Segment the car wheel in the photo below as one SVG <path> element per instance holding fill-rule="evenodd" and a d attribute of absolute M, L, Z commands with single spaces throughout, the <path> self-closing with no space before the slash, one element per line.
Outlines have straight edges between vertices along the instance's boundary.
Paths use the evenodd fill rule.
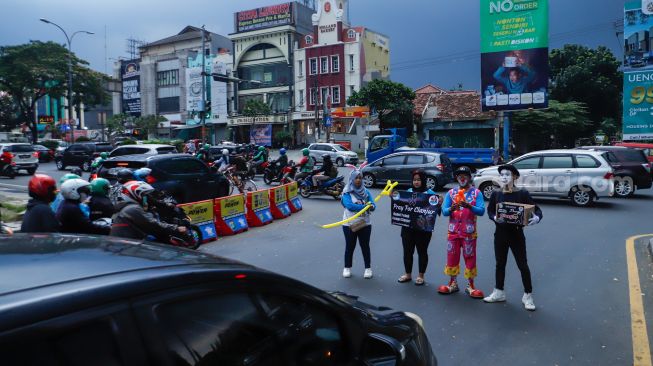
<path fill-rule="evenodd" d="M 574 206 L 581 207 L 587 207 L 593 204 L 595 199 L 595 195 L 591 188 L 582 186 L 577 186 L 572 188 L 570 195 L 571 202 Z"/>
<path fill-rule="evenodd" d="M 373 175 L 368 173 L 367 173 L 363 175 L 363 185 L 367 188 L 372 188 L 375 184 L 375 179 Z"/>
<path fill-rule="evenodd" d="M 336 161 L 337 166 L 339 167 L 343 167 L 344 165 L 344 160 L 341 158 L 337 158 Z"/>
<path fill-rule="evenodd" d="M 90 170 L 90 163 L 87 161 L 86 161 L 82 164 L 81 169 L 85 172 L 91 171 Z"/>
<path fill-rule="evenodd" d="M 485 200 L 489 200 L 491 196 L 493 191 L 499 187 L 495 185 L 491 182 L 486 182 L 482 184 L 481 183 L 480 190 L 482 193 Z"/>
<path fill-rule="evenodd" d="M 57 169 L 59 170 L 63 170 L 65 169 L 65 165 L 64 165 L 62 160 L 60 159 L 55 161 Z"/>
<path fill-rule="evenodd" d="M 427 176 L 426 179 L 426 188 L 432 190 L 432 191 L 436 191 L 439 189 L 437 179 L 431 176 Z"/>
<path fill-rule="evenodd" d="M 631 177 L 619 177 L 615 182 L 615 195 L 620 198 L 624 198 L 631 197 L 635 191 L 633 181 Z"/>

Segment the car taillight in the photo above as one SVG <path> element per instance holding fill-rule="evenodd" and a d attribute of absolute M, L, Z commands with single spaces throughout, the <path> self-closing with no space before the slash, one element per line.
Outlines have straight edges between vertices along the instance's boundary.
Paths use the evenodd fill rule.
<path fill-rule="evenodd" d="M 437 164 L 436 167 L 438 170 L 443 171 L 444 171 L 444 165 L 442 164 Z"/>
<path fill-rule="evenodd" d="M 39 153 L 37 152 L 33 152 L 32 155 L 34 158 L 39 158 Z"/>
<path fill-rule="evenodd" d="M 146 178 L 146 182 L 149 184 L 152 184 L 156 182 L 157 181 L 152 175 L 148 175 Z"/>
<path fill-rule="evenodd" d="M 614 174 L 613 172 L 609 172 L 604 175 L 604 179 L 608 179 L 606 180 L 612 179 L 614 178 Z"/>
<path fill-rule="evenodd" d="M 651 171 L 651 164 L 649 163 L 645 163 L 647 164 L 642 164 L 642 165 L 645 169 L 646 171 L 650 173 Z"/>

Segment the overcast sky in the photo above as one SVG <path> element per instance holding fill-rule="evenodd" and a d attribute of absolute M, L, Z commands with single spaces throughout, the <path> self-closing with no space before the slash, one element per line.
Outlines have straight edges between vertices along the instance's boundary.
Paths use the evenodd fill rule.
<path fill-rule="evenodd" d="M 65 42 L 63 34 L 53 26 L 40 22 L 38 18 L 46 18 L 62 26 L 69 34 L 78 30 L 87 30 L 97 33 L 91 36 L 79 33 L 73 40 L 73 51 L 80 57 L 89 61 L 95 70 L 111 72 L 113 59 L 126 56 L 126 39 L 131 37 L 151 42 L 178 33 L 185 25 L 205 26 L 208 30 L 224 35 L 233 32 L 233 12 L 285 2 L 270 0 L 66 0 L 3 0 L 4 15 L 0 25 L 0 45 L 19 44 L 34 40 Z M 431 83 L 448 89 L 462 83 L 465 89 L 480 89 L 480 69 L 479 0 L 350 0 L 351 24 L 370 28 L 391 37 L 392 79 L 414 88 Z M 616 38 L 613 22 L 622 22 L 624 0 L 550 0 L 550 22 L 551 48 L 557 48 L 567 43 L 578 43 L 593 47 L 605 44 L 621 57 L 621 41 Z"/>

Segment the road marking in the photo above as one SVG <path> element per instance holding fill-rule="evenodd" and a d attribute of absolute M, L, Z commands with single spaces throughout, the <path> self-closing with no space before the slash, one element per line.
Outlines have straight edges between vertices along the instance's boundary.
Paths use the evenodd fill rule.
<path fill-rule="evenodd" d="M 27 191 L 29 189 L 25 186 L 21 185 L 8 184 L 4 183 L 0 183 L 0 187 L 3 187 L 11 189 L 19 189 L 23 191 Z"/>
<path fill-rule="evenodd" d="M 651 360 L 650 347 L 642 298 L 637 262 L 635 254 L 635 241 L 641 238 L 652 236 L 650 235 L 632 236 L 626 240 L 626 247 L 629 287 L 632 337 L 634 366 L 652 366 Z"/>

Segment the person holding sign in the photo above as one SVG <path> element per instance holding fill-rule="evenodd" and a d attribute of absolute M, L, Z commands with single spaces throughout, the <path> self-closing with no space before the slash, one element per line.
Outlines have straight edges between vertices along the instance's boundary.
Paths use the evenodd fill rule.
<path fill-rule="evenodd" d="M 505 270 L 509 249 L 511 250 L 521 274 L 524 291 L 522 302 L 526 310 L 532 311 L 536 309 L 532 295 L 532 287 L 530 270 L 527 261 L 525 237 L 523 231 L 523 225 L 526 221 L 514 222 L 508 222 L 506 217 L 497 212 L 497 205 L 505 202 L 531 205 L 535 207 L 531 218 L 526 218 L 529 226 L 538 224 L 543 217 L 541 209 L 534 203 L 528 191 L 521 189 L 515 189 L 514 182 L 519 176 L 519 171 L 512 165 L 506 164 L 499 167 L 500 180 L 501 190 L 496 190 L 492 193 L 488 205 L 488 217 L 496 223 L 494 245 L 496 264 L 495 274 L 496 284 L 492 293 L 483 300 L 488 303 L 501 302 L 506 300 L 504 289 Z"/>
<path fill-rule="evenodd" d="M 405 283 L 411 281 L 412 277 L 413 257 L 416 248 L 418 255 L 418 276 L 415 281 L 416 286 L 424 285 L 424 276 L 428 263 L 428 248 L 432 235 L 432 231 L 426 231 L 411 227 L 402 226 L 401 230 L 401 234 L 403 250 L 403 257 L 405 272 L 398 280 L 399 283 Z M 435 195 L 436 193 L 426 187 L 426 173 L 421 170 L 416 170 L 412 172 L 412 186 L 407 192 L 424 193 L 428 195 Z M 439 201 L 435 207 L 437 216 L 441 213 Z"/>
<path fill-rule="evenodd" d="M 484 293 L 474 287 L 474 279 L 477 275 L 476 256 L 477 226 L 477 216 L 483 216 L 485 212 L 484 202 L 481 192 L 471 185 L 471 170 L 466 167 L 460 167 L 453 173 L 459 186 L 450 190 L 445 197 L 442 209 L 444 216 L 450 217 L 448 229 L 447 263 L 444 273 L 450 277 L 449 283 L 439 287 L 438 292 L 442 294 L 451 294 L 459 291 L 457 277 L 460 271 L 460 258 L 461 250 L 465 263 L 465 271 L 464 276 L 469 281 L 465 291 L 471 298 L 484 298 Z"/>
<path fill-rule="evenodd" d="M 341 202 L 345 209 L 343 215 L 343 220 L 347 220 L 369 205 L 372 205 L 364 214 L 352 221 L 343 224 L 343 231 L 346 243 L 345 258 L 344 257 L 345 265 L 342 275 L 346 278 L 351 277 L 351 270 L 353 259 L 353 254 L 358 240 L 363 256 L 365 265 L 364 278 L 368 279 L 372 278 L 370 245 L 369 245 L 371 233 L 370 216 L 369 212 L 377 208 L 372 195 L 362 184 L 362 174 L 360 170 L 354 169 L 351 173 L 347 184 L 342 195 Z"/>

